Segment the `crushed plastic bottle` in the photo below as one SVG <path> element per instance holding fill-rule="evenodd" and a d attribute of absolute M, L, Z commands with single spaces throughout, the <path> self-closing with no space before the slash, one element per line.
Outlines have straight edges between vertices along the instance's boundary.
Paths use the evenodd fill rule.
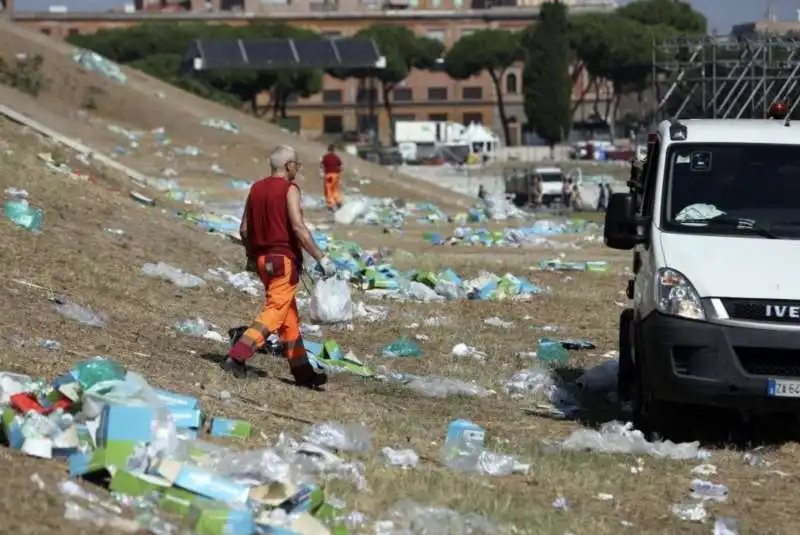
<path fill-rule="evenodd" d="M 371 439 L 369 430 L 366 426 L 359 424 L 353 424 L 345 425 L 335 422 L 328 422 L 315 425 L 306 432 L 305 439 L 309 442 L 333 450 L 363 453 L 367 451 L 371 448 Z"/>
<path fill-rule="evenodd" d="M 729 517 L 719 517 L 715 519 L 713 531 L 713 535 L 738 535 L 738 524 L 737 520 Z"/>
<path fill-rule="evenodd" d="M 194 275 L 187 273 L 180 269 L 164 262 L 146 263 L 142 266 L 142 271 L 145 275 L 166 280 L 182 288 L 191 288 L 201 286 L 206 284 L 203 279 Z"/>
<path fill-rule="evenodd" d="M 402 357 L 412 357 L 414 358 L 422 356 L 422 351 L 416 343 L 407 339 L 400 339 L 390 344 L 384 348 L 383 353 L 385 357 L 395 358 Z"/>
<path fill-rule="evenodd" d="M 85 307 L 64 299 L 58 298 L 54 300 L 56 310 L 60 315 L 89 326 L 98 327 L 102 328 L 106 326 L 106 319 L 100 314 L 96 313 Z"/>

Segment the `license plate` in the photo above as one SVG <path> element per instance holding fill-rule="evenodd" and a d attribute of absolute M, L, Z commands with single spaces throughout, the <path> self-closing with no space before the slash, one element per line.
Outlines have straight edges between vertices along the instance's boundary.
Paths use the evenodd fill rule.
<path fill-rule="evenodd" d="M 800 398 L 800 381 L 796 380 L 781 380 L 771 379 L 768 384 L 768 396 L 780 397 Z"/>

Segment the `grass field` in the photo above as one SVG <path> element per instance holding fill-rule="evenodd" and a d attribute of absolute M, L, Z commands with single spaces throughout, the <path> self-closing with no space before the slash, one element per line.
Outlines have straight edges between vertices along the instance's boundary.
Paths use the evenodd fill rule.
<path fill-rule="evenodd" d="M 258 356 L 255 363 L 264 376 L 240 381 L 222 374 L 217 365 L 225 345 L 176 333 L 172 324 L 198 315 L 224 329 L 249 322 L 263 298 L 250 297 L 222 283 L 186 290 L 141 274 L 142 263 L 164 261 L 200 276 L 210 267 L 242 268 L 241 250 L 221 237 L 202 232 L 172 215 L 181 206 L 151 189 L 157 207 L 142 207 L 128 198 L 129 180 L 98 168 L 82 166 L 69 151 L 54 147 L 30 131 L 2 119 L 0 126 L 0 185 L 27 189 L 31 203 L 46 212 L 41 236 L 0 221 L 0 305 L 0 369 L 53 379 L 87 356 L 105 355 L 146 376 L 153 385 L 197 397 L 208 414 L 248 420 L 257 431 L 246 441 L 215 439 L 215 443 L 238 450 L 266 448 L 284 432 L 299 438 L 312 422 L 361 423 L 370 430 L 372 447 L 367 453 L 342 455 L 363 462 L 366 490 L 346 481 L 330 482 L 330 490 L 350 511 L 363 513 L 367 519 L 357 533 L 375 533 L 374 521 L 391 518 L 391 506 L 402 499 L 490 518 L 495 531 L 471 531 L 458 523 L 432 526 L 418 510 L 415 527 L 395 534 L 521 533 L 526 534 L 709 534 L 717 516 L 738 518 L 740 534 L 796 534 L 798 446 L 794 441 L 781 440 L 754 450 L 756 443 L 734 448 L 716 416 L 694 415 L 689 427 L 709 452 L 709 458 L 678 461 L 641 455 L 564 451 L 558 445 L 573 432 L 624 416 L 611 396 L 581 392 L 573 381 L 586 369 L 612 360 L 630 258 L 591 242 L 562 249 L 451 247 L 432 246 L 421 237 L 426 229 L 448 234 L 450 227 L 407 226 L 403 232 L 384 234 L 381 227 L 333 227 L 332 236 L 387 250 L 387 260 L 401 269 L 453 270 L 468 278 L 483 270 L 521 275 L 547 291 L 528 301 L 456 301 L 445 303 L 371 301 L 356 291 L 353 298 L 387 308 L 388 318 L 372 323 L 356 321 L 352 329 L 323 328 L 324 334 L 374 368 L 385 366 L 396 372 L 461 379 L 494 392 L 487 397 L 427 397 L 400 385 L 336 373 L 324 392 L 299 390 L 289 383 L 287 365 L 274 357 Z M 67 475 L 62 462 L 34 459 L 5 448 L 0 455 L 6 481 L 0 493 L 0 513 L 7 533 L 74 535 L 115 531 L 63 520 L 65 496 L 54 486 Z M 534 351 L 539 337 L 589 339 L 597 348 L 575 352 L 557 375 L 585 409 L 580 419 L 558 419 L 541 415 L 546 399 L 538 393 L 508 394 L 507 379 L 518 371 L 543 365 L 518 353 Z M 487 448 L 514 455 L 531 466 L 529 473 L 498 477 L 459 473 L 440 463 L 440 451 L 449 421 L 468 418 L 487 429 Z M 45 94 L 39 101 L 0 88 L 11 104 L 52 127 L 111 152 L 118 139 L 108 133 L 107 124 L 120 121 L 112 106 L 82 117 L 66 92 Z M 199 145 L 209 151 L 226 143 L 221 134 L 202 131 L 187 110 L 171 111 L 142 87 L 174 94 L 149 80 L 137 80 L 140 102 L 127 113 L 128 128 L 156 128 L 156 116 L 173 131 L 174 146 Z M 47 54 L 51 77 L 103 85 L 112 103 L 134 98 L 131 87 L 115 87 L 53 59 L 65 53 L 42 37 L 0 24 L 0 32 L 12 53 L 37 50 Z M 286 136 L 237 116 L 251 132 L 202 164 L 218 163 L 242 178 L 257 176 L 258 164 L 244 164 Z M 206 190 L 208 199 L 230 194 L 225 185 L 230 178 L 191 173 L 196 161 L 175 156 L 166 161 L 153 146 L 119 159 L 145 172 L 183 164 L 184 186 Z M 670 512 L 674 504 L 690 504 L 690 482 L 698 477 L 727 485 L 731 494 L 725 503 L 708 502 L 706 522 L 682 521 Z M 58 315 L 48 299 L 59 295 L 107 316 L 105 328 L 88 327 Z M 562 273 L 534 270 L 540 260 L 563 254 L 565 261 L 606 260 L 608 272 Z M 400 338 L 417 338 L 424 353 L 419 359 L 381 357 L 383 346 Z M 53 152 L 92 177 L 87 182 L 48 170 L 36 154 Z M 411 448 L 422 458 L 416 467 L 405 470 L 387 464 L 380 450 Z M 396 188 L 388 175 L 363 164 L 380 196 L 403 196 L 408 188 Z M 464 201 L 428 185 L 418 196 L 436 196 L 450 212 Z M 486 354 L 484 359 L 452 356 L 453 347 L 462 342 Z M 692 470 L 701 464 L 714 464 L 716 475 L 699 477 Z M 58 351 L 39 346 L 41 338 L 60 342 Z M 514 324 L 507 329 L 485 323 L 495 317 Z M 322 149 L 309 144 L 300 146 L 309 159 Z M 326 215 L 309 210 L 308 219 L 322 222 Z M 105 498 L 105 491 L 85 482 L 81 485 Z M 213 107 L 212 113 L 234 113 Z"/>

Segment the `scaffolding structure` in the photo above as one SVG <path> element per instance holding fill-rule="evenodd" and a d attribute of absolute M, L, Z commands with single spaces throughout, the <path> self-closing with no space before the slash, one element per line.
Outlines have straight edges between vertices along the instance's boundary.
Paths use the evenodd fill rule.
<path fill-rule="evenodd" d="M 780 100 L 786 101 L 792 114 L 800 102 L 800 38 L 755 36 L 750 37 L 710 36 L 698 38 L 679 38 L 655 43 L 653 50 L 653 88 L 656 105 L 654 116 L 659 120 L 670 117 L 731 119 L 764 117 L 772 104 Z"/>

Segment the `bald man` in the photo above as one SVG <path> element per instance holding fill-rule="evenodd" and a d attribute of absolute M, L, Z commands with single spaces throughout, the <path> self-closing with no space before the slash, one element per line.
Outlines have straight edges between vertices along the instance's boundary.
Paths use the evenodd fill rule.
<path fill-rule="evenodd" d="M 298 386 L 315 388 L 327 383 L 327 376 L 314 368 L 308 360 L 300 332 L 300 320 L 295 297 L 302 269 L 302 249 L 306 250 L 317 262 L 317 268 L 324 277 L 336 274 L 336 266 L 328 256 L 317 246 L 304 222 L 301 206 L 301 195 L 295 180 L 301 166 L 296 151 L 291 147 L 282 144 L 270 154 L 271 175 L 252 185 L 246 203 L 240 231 L 250 264 L 254 264 L 266 291 L 266 302 L 256 319 L 240 338 L 233 343 L 222 367 L 238 377 L 246 376 L 246 362 L 263 346 L 271 333 L 277 333 L 281 339 L 290 370 Z"/>

